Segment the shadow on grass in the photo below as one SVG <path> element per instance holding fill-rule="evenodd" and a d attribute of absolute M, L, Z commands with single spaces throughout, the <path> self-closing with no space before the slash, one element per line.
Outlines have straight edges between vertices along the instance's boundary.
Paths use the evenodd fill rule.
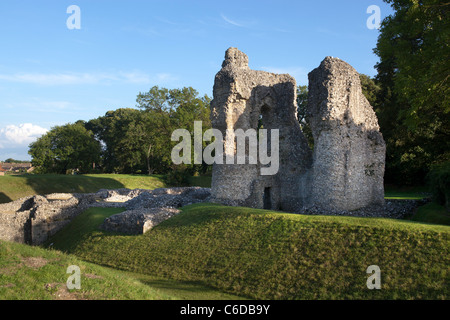
<path fill-rule="evenodd" d="M 153 279 L 149 277 L 141 276 L 137 276 L 140 282 L 149 286 L 160 290 L 167 294 L 169 294 L 183 300 L 244 300 L 248 298 L 238 296 L 226 293 L 211 287 L 199 281 L 182 281 L 158 279 Z"/>
<path fill-rule="evenodd" d="M 0 204 L 3 203 L 7 203 L 13 201 L 12 199 L 7 196 L 7 195 L 2 192 L 0 192 Z"/>
<path fill-rule="evenodd" d="M 125 188 L 124 184 L 112 178 L 78 175 L 60 175 L 52 174 L 34 175 L 27 174 L 23 175 L 7 176 L 0 187 L 0 194 L 2 193 L 6 196 L 0 197 L 0 202 L 7 197 L 12 201 L 22 197 L 39 194 L 39 195 L 55 193 L 91 193 L 96 192 L 101 189 L 114 189 Z"/>

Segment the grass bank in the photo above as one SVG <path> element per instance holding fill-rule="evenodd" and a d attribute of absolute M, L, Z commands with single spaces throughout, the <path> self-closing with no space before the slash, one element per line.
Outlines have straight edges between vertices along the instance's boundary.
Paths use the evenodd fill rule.
<path fill-rule="evenodd" d="M 176 298 L 171 294 L 167 294 L 146 284 L 139 280 L 120 271 L 85 262 L 76 257 L 64 254 L 60 252 L 15 243 L 0 241 L 0 299 L 11 300 L 67 300 L 90 299 L 100 300 L 109 299 L 171 299 Z M 77 265 L 80 269 L 81 289 L 68 290 L 66 283 L 71 274 L 66 273 L 70 265 Z"/>
<path fill-rule="evenodd" d="M 387 219 L 297 215 L 246 208 L 238 208 L 207 204 L 186 206 L 181 214 L 166 221 L 144 235 L 130 236 L 104 232 L 97 229 L 103 217 L 114 212 L 104 211 L 102 218 L 86 213 L 53 238 L 53 247 L 74 255 L 83 260 L 121 270 L 177 281 L 187 281 L 204 284 L 232 294 L 257 299 L 448 299 L 450 291 L 448 270 L 450 247 L 450 227 Z M 366 284 L 368 276 L 366 270 L 369 265 L 377 265 L 381 268 L 382 290 L 369 290 Z"/>
<path fill-rule="evenodd" d="M 204 285 L 200 282 L 168 280 L 146 274 L 120 271 L 116 269 L 101 266 L 84 261 L 78 257 L 55 250 L 2 241 L 0 239 L 0 300 L 122 300 L 206 300 L 210 299 L 219 300 L 223 299 L 230 300 L 242 299 L 239 297 L 228 294 Z M 99 208 L 91 210 L 86 213 L 91 218 L 85 223 L 84 218 L 74 223 L 69 232 L 77 231 L 70 237 L 75 238 L 90 230 L 95 229 L 98 221 L 103 221 L 104 217 L 120 211 L 120 209 L 104 209 Z M 80 267 L 80 289 L 68 290 L 66 283 L 71 274 L 67 272 L 67 268 L 72 265 Z"/>
<path fill-rule="evenodd" d="M 0 203 L 6 203 L 27 196 L 39 194 L 62 193 L 85 193 L 96 192 L 100 189 L 117 189 L 121 188 L 136 189 L 152 189 L 164 187 L 168 187 L 165 182 L 164 175 L 138 175 L 116 174 L 99 174 L 77 175 L 64 175 L 48 174 L 42 175 L 27 174 L 23 175 L 12 175 L 0 176 Z M 210 187 L 211 183 L 211 177 L 196 176 L 189 179 L 190 186 Z"/>

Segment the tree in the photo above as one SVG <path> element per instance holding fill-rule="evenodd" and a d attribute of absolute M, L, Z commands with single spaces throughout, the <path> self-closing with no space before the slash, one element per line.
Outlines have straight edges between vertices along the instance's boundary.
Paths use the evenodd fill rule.
<path fill-rule="evenodd" d="M 32 161 L 33 165 L 39 167 L 40 172 L 51 173 L 62 173 L 64 174 L 73 169 L 82 173 L 86 173 L 91 171 L 100 158 L 100 154 L 101 148 L 99 143 L 94 137 L 93 133 L 84 127 L 84 122 L 76 122 L 78 123 L 54 127 L 48 132 L 36 141 L 30 144 L 29 153 L 32 157 Z"/>
<path fill-rule="evenodd" d="M 28 163 L 29 161 L 18 160 L 11 158 L 9 158 L 5 160 L 4 163 Z"/>
<path fill-rule="evenodd" d="M 85 125 L 95 133 L 95 137 L 102 143 L 103 147 L 102 157 L 104 169 L 108 172 L 133 173 L 146 170 L 144 153 L 145 147 L 150 139 L 148 125 L 143 116 L 142 111 L 130 108 L 121 108 L 113 111 L 109 111 L 103 116 L 90 121 Z"/>
<path fill-rule="evenodd" d="M 193 135 L 195 121 L 202 121 L 203 132 L 211 128 L 210 115 L 210 103 L 211 99 L 207 96 L 200 97 L 197 91 L 191 87 L 185 87 L 181 89 L 171 89 L 161 88 L 154 86 L 148 92 L 140 93 L 137 98 L 137 107 L 144 111 L 150 124 L 149 129 L 149 133 L 153 142 L 149 149 L 151 152 L 149 156 L 150 163 L 158 155 L 157 159 L 158 163 L 163 163 L 172 167 L 172 161 L 170 157 L 172 148 L 176 144 L 170 140 L 173 131 L 177 129 L 186 129 Z M 202 165 L 187 165 L 191 172 L 196 171 L 200 171 L 204 172 L 207 168 L 207 165 L 203 163 Z M 205 147 L 206 143 L 202 145 Z"/>
<path fill-rule="evenodd" d="M 359 74 L 360 80 L 361 82 L 362 92 L 372 107 L 372 108 L 376 109 L 378 104 L 378 101 L 377 101 L 379 93 L 381 89 L 379 85 L 377 84 L 376 80 L 371 78 L 370 76 L 363 74 Z"/>
<path fill-rule="evenodd" d="M 386 177 L 389 182 L 423 183 L 425 176 L 432 164 L 441 163 L 449 160 L 450 106 L 449 84 L 450 66 L 450 30 L 448 26 L 448 12 L 450 2 L 436 0 L 385 0 L 395 10 L 394 14 L 385 18 L 382 23 L 377 45 L 374 51 L 381 60 L 376 66 L 378 74 L 376 79 L 380 86 L 377 111 L 381 128 L 387 144 L 387 154 Z"/>

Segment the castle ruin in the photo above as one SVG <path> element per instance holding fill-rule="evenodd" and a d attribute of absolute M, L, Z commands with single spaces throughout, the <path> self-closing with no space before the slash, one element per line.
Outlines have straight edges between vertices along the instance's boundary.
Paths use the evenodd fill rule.
<path fill-rule="evenodd" d="M 262 175 L 260 170 L 263 165 L 259 161 L 255 164 L 214 164 L 211 191 L 212 201 L 230 205 L 279 210 L 290 212 L 302 212 L 305 208 L 316 207 L 326 211 L 351 211 L 370 206 L 384 204 L 384 189 L 383 182 L 385 158 L 385 145 L 375 113 L 362 92 L 358 73 L 353 67 L 338 58 L 326 57 L 319 66 L 309 74 L 309 86 L 307 116 L 314 138 L 314 149 L 310 150 L 297 118 L 297 85 L 294 78 L 286 74 L 280 75 L 262 71 L 256 71 L 249 68 L 247 55 L 235 48 L 228 48 L 222 68 L 216 75 L 211 106 L 212 127 L 221 131 L 225 142 L 229 133 L 239 129 L 245 130 L 262 128 L 279 130 L 279 171 L 274 175 Z M 228 156 L 237 157 L 236 148 L 225 150 Z"/>

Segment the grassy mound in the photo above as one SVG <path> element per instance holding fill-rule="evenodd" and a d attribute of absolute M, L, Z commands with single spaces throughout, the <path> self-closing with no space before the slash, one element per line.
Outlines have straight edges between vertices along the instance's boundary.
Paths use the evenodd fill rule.
<path fill-rule="evenodd" d="M 86 262 L 72 255 L 68 255 L 58 251 L 9 242 L 0 241 L 0 300 L 105 300 L 109 299 L 118 300 L 194 300 L 221 299 L 232 300 L 241 299 L 240 297 L 229 295 L 198 282 L 180 281 L 169 280 L 142 274 L 121 271 Z M 67 273 L 67 268 L 72 265 L 80 267 L 80 289 L 67 289 L 66 281 L 73 274 Z M 98 218 L 105 213 L 100 211 L 94 214 Z"/>
<path fill-rule="evenodd" d="M 74 256 L 66 255 L 56 251 L 51 251 L 16 243 L 0 241 L 0 299 L 13 300 L 17 299 L 24 300 L 46 300 L 105 299 L 173 299 L 174 297 L 149 286 L 135 278 L 128 276 L 126 273 L 84 262 Z M 73 264 L 80 268 L 81 289 L 68 290 L 66 283 L 71 273 L 67 273 L 67 268 Z"/>
<path fill-rule="evenodd" d="M 132 272 L 176 280 L 201 282 L 236 295 L 259 299 L 449 299 L 449 271 L 450 227 L 387 219 L 297 215 L 246 208 L 238 208 L 207 204 L 186 206 L 181 214 L 166 221 L 144 235 L 128 236 L 103 232 L 96 228 L 104 217 L 114 212 L 104 211 L 102 218 L 86 212 L 52 239 L 53 247 L 75 255 L 86 261 Z M 377 265 L 381 268 L 382 290 L 369 290 L 366 284 L 369 276 L 366 272 L 369 265 Z"/>

